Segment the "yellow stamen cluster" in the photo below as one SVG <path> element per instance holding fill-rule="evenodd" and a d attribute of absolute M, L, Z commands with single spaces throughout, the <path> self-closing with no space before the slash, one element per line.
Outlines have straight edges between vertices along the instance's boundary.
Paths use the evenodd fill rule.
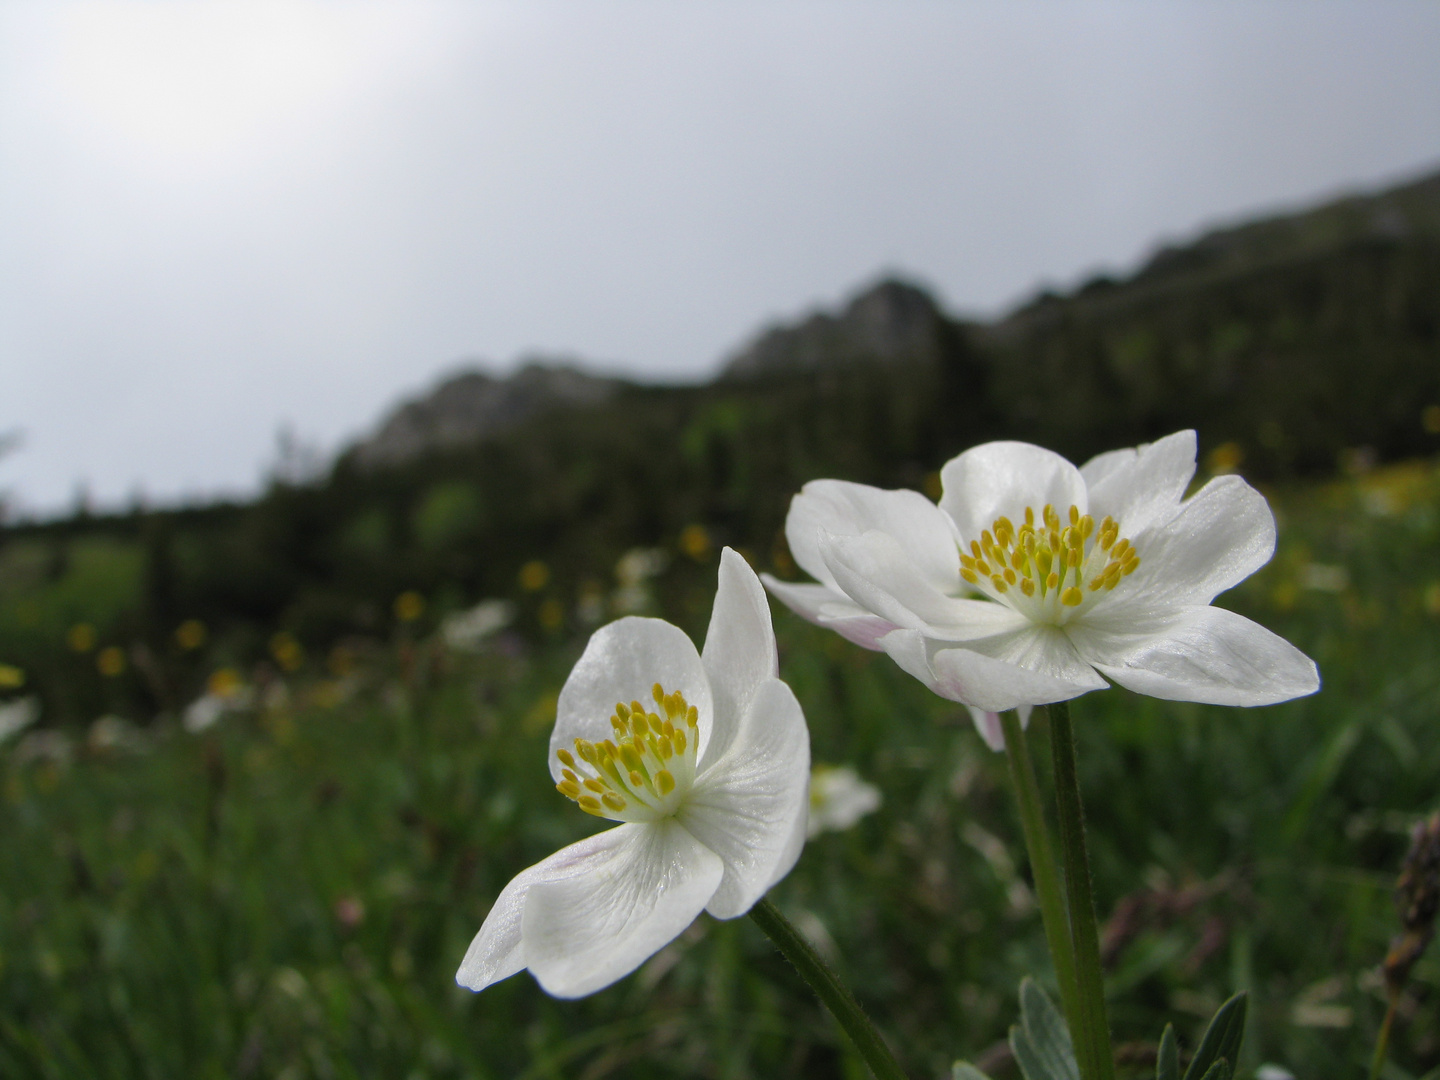
<path fill-rule="evenodd" d="M 644 820 L 673 811 L 671 796 L 679 789 L 687 791 L 694 776 L 698 734 L 698 709 L 687 702 L 682 692 L 666 693 L 658 682 L 651 688 L 655 708 L 649 709 L 638 700 L 617 703 L 610 719 L 614 737 L 597 742 L 576 738 L 573 753 L 563 747 L 555 752 L 563 772 L 556 789 L 589 814 L 621 820 Z"/>
<path fill-rule="evenodd" d="M 1000 516 L 978 541 L 971 541 L 969 553 L 960 553 L 961 577 L 970 584 L 1004 597 L 1014 587 L 1026 597 L 1044 601 L 1056 596 L 1063 607 L 1078 608 L 1085 600 L 1085 591 L 1110 590 L 1139 566 L 1139 557 L 1128 539 L 1119 538 L 1119 524 L 1108 515 L 1096 526 L 1094 519 L 1071 504 L 1065 524 L 1053 506 L 1045 505 L 1037 525 L 1034 508 L 1026 507 L 1023 523 L 1017 528 L 1008 517 Z"/>

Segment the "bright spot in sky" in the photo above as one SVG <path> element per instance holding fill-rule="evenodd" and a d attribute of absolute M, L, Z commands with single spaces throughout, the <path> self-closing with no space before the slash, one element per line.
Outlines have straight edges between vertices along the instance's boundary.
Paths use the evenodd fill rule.
<path fill-rule="evenodd" d="M 307 125 L 345 111 L 348 97 L 383 73 L 388 64 L 424 42 L 424 27 L 411 18 L 365 6 L 345 8 L 259 2 L 229 5 L 162 2 L 142 4 L 97 4 L 65 10 L 58 31 L 51 75 L 67 138 L 109 152 L 131 169 L 161 175 L 210 172 L 253 165 L 278 139 L 303 133 Z"/>
<path fill-rule="evenodd" d="M 64 511 L 82 484 L 100 504 L 255 491 L 283 425 L 330 453 L 371 426 L 387 406 L 469 357 L 503 370 L 525 354 L 571 355 L 646 378 L 700 379 L 765 321 L 833 303 L 887 269 L 917 277 L 955 311 L 997 313 L 1040 285 L 1133 266 L 1154 244 L 1220 220 L 1311 202 L 1349 188 L 1391 182 L 1440 165 L 1440 6 L 1403 0 L 1365 4 L 808 2 L 615 0 L 602 5 L 546 0 L 509 3 L 132 0 L 61 2 L 0 5 L 0 436 L 23 432 L 21 449 L 0 456 L 0 499 L 27 512 Z"/>

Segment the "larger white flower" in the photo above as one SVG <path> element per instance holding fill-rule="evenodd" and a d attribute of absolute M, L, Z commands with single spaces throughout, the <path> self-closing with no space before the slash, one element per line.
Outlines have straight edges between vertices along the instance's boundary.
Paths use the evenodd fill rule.
<path fill-rule="evenodd" d="M 562 690 L 551 742 L 551 771 L 560 792 L 590 814 L 623 824 L 571 845 L 519 874 L 501 892 L 458 969 L 457 982 L 476 991 L 527 967 L 547 991 L 562 998 L 587 995 L 626 975 L 684 930 L 703 909 L 724 920 L 744 914 L 793 866 L 804 844 L 808 804 L 809 742 L 801 707 L 778 675 L 777 654 L 765 591 L 742 557 L 728 548 L 722 554 L 717 592 L 703 654 L 675 626 L 657 619 L 627 617 L 596 631 Z"/>
<path fill-rule="evenodd" d="M 1061 700 L 1106 686 L 1103 675 L 1134 691 L 1162 698 L 1247 706 L 1277 702 L 1316 691 L 1320 683 L 1314 662 L 1272 632 L 1210 602 L 1266 563 L 1274 551 L 1275 521 L 1263 497 L 1237 476 L 1216 477 L 1189 499 L 1182 498 L 1195 470 L 1195 433 L 1185 430 L 1151 444 L 1102 454 L 1078 469 L 1055 453 L 1021 442 L 985 443 L 950 461 L 942 471 L 943 495 L 938 506 L 918 494 L 830 480 L 810 482 L 792 502 L 785 530 L 795 560 L 820 584 L 791 584 L 766 576 L 767 587 L 793 610 L 869 648 L 883 650 L 938 694 L 988 712 Z"/>

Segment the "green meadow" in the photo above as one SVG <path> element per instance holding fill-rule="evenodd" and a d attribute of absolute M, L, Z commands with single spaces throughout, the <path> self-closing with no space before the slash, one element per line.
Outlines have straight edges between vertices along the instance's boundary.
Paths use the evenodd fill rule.
<path fill-rule="evenodd" d="M 22 733 L 0 750 L 0 1076 L 22 1078 L 337 1078 L 864 1077 L 834 1024 L 753 923 L 702 918 L 631 977 L 582 1001 L 551 1000 L 525 972 L 476 996 L 453 985 L 454 970 L 497 893 L 516 872 L 598 827 L 554 790 L 544 762 L 557 691 L 585 642 L 584 629 L 548 616 L 538 592 L 525 594 L 515 627 L 473 654 L 447 649 L 430 612 L 328 657 L 280 648 L 263 673 L 242 672 L 255 697 L 197 734 L 180 725 L 181 690 L 174 708 L 147 725 L 113 720 Z M 1412 824 L 1440 806 L 1440 561 L 1440 466 L 1416 462 L 1268 489 L 1281 529 L 1274 561 L 1220 601 L 1265 624 L 1317 659 L 1325 686 L 1317 696 L 1255 711 L 1156 701 L 1111 688 L 1073 703 L 1114 1029 L 1124 1075 L 1152 1075 L 1156 1040 L 1168 1020 L 1192 1049 L 1207 1016 L 1236 989 L 1251 993 L 1242 1076 L 1273 1063 L 1301 1078 L 1362 1076 L 1386 1003 L 1378 967 L 1398 926 L 1391 894 Z M 962 709 L 932 696 L 890 663 L 776 609 L 781 671 L 805 707 L 816 762 L 850 765 L 883 793 L 883 806 L 848 830 L 818 835 L 772 897 L 852 985 L 912 1077 L 941 1077 L 963 1056 L 1000 1078 L 1018 1075 L 1003 1046 L 1022 975 L 1050 971 L 1003 757 L 986 750 Z M 46 548 L 17 541 L 5 547 L 0 643 L 46 638 L 51 698 L 71 692 L 77 710 L 126 716 L 131 699 L 95 674 L 95 655 L 60 645 L 82 617 L 119 635 L 128 593 L 147 588 L 136 544 L 100 538 L 69 546 L 66 566 L 45 568 Z M 1440 961 L 1433 950 L 1416 966 L 1396 1024 L 1386 1080 L 1440 1076 Z M 652 584 L 651 611 L 703 636 L 718 552 L 693 541 Z M 153 665 L 191 692 L 242 643 L 221 643 Z M 1029 731 L 1044 786 L 1048 757 L 1043 712 Z M 759 568 L 785 567 L 784 550 L 750 555 Z"/>

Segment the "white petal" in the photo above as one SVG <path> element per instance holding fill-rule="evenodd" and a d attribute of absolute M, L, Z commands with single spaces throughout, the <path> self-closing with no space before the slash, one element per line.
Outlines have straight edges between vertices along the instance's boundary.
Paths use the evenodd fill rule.
<path fill-rule="evenodd" d="M 808 482 L 792 500 L 786 523 L 787 540 L 796 563 L 824 585 L 835 587 L 817 547 L 822 534 L 845 536 L 878 530 L 892 535 L 918 573 L 942 590 L 958 588 L 960 583 L 954 536 L 946 516 L 922 494 L 907 490 L 886 490 L 844 481 L 822 480 Z"/>
<path fill-rule="evenodd" d="M 1083 624 L 1071 628 L 1071 636 L 1083 656 L 1114 681 L 1138 693 L 1166 699 L 1241 706 L 1270 704 L 1313 693 L 1320 687 L 1316 664 L 1288 642 L 1248 619 L 1222 608 L 1196 605 L 1127 629 Z"/>
<path fill-rule="evenodd" d="M 1107 685 L 1092 669 L 1060 649 L 1048 634 L 1040 641 L 1005 642 L 1002 651 L 1031 656 L 1037 663 L 1035 668 L 976 652 L 971 647 L 952 647 L 946 642 L 928 641 L 917 631 L 897 630 L 882 641 L 886 652 L 900 666 L 940 696 L 987 711 L 998 712 L 1025 704 L 1040 704 L 1072 698 Z"/>
<path fill-rule="evenodd" d="M 1223 476 L 1212 480 L 1182 504 L 1173 516 L 1133 540 L 1141 561 L 1139 569 L 1116 590 L 1115 598 L 1153 609 L 1171 606 L 1208 604 L 1218 593 L 1232 587 L 1269 561 L 1275 548 L 1275 522 L 1265 498 L 1238 476 Z"/>
<path fill-rule="evenodd" d="M 1071 504 L 1077 506 L 1082 514 L 1087 511 L 1086 487 L 1077 467 L 1051 451 L 1023 442 L 991 442 L 968 450 L 946 464 L 941 473 L 943 493 L 940 505 L 953 520 L 965 547 L 1004 514 L 1018 524 L 1025 507 L 1033 507 L 1038 515 L 1045 504 L 1053 505 L 1063 518 Z"/>
<path fill-rule="evenodd" d="M 522 931 L 527 965 L 546 992 L 565 998 L 580 997 L 603 988 L 629 973 L 684 930 L 705 907 L 723 876 L 723 862 L 671 818 L 651 823 L 623 825 L 599 835 L 610 842 L 590 854 L 586 874 L 532 885 L 523 908 Z"/>
<path fill-rule="evenodd" d="M 703 770 L 706 761 L 723 754 L 760 687 L 778 677 L 778 657 L 767 597 L 757 577 L 741 555 L 728 547 L 722 551 L 717 590 L 701 659 L 709 680 L 714 708 L 711 735 L 700 761 Z"/>
<path fill-rule="evenodd" d="M 1196 441 L 1195 431 L 1185 430 L 1171 435 L 1154 443 L 1108 453 L 1087 462 L 1080 470 L 1088 486 L 1089 512 L 1098 522 L 1106 515 L 1113 516 L 1121 526 L 1121 535 L 1133 538 L 1155 520 L 1170 516 L 1178 505 L 1195 471 Z"/>
<path fill-rule="evenodd" d="M 902 628 L 922 630 L 927 636 L 952 641 L 967 641 L 1004 634 L 1028 625 L 1028 620 L 1001 603 L 945 595 L 915 571 L 891 536 L 875 531 L 858 536 L 822 538 L 820 550 L 836 582 L 857 605 Z"/>
<path fill-rule="evenodd" d="M 659 681 L 667 692 L 681 691 L 699 713 L 700 751 L 707 741 L 714 713 L 709 683 L 696 648 L 684 632 L 667 622 L 650 618 L 628 617 L 602 627 L 591 638 L 559 694 L 556 724 L 550 740 L 549 768 L 558 784 L 562 776 L 555 751 L 560 748 L 572 749 L 576 737 L 598 742 L 614 735 L 609 720 L 617 703 L 637 700 L 653 706 L 652 686 Z"/>
<path fill-rule="evenodd" d="M 867 649 L 879 650 L 879 638 L 897 628 L 893 624 L 861 608 L 843 594 L 821 584 L 785 582 L 763 573 L 761 579 L 767 589 L 789 608 L 810 622 L 835 631 L 848 640 Z"/>
<path fill-rule="evenodd" d="M 531 887 L 539 883 L 558 881 L 588 873 L 592 859 L 609 848 L 614 843 L 611 830 L 587 838 L 569 846 L 521 872 L 502 890 L 466 952 L 456 976 L 459 985 L 478 991 L 523 969 L 527 965 L 522 942 L 521 921 L 526 898 Z"/>
<path fill-rule="evenodd" d="M 744 913 L 793 867 L 803 845 L 808 808 L 809 738 L 801 707 L 789 687 L 776 678 L 762 687 L 727 753 L 699 775 L 677 818 L 696 838 L 725 862 L 724 878 L 707 907 L 716 918 L 732 918 Z"/>
<path fill-rule="evenodd" d="M 972 706 L 967 706 L 973 722 L 983 741 L 994 751 L 1004 752 L 1006 748 L 1000 712 L 982 710 Z M 1033 709 L 1032 705 L 1027 704 L 1017 707 L 1022 730 L 1028 727 L 1028 722 Z"/>

